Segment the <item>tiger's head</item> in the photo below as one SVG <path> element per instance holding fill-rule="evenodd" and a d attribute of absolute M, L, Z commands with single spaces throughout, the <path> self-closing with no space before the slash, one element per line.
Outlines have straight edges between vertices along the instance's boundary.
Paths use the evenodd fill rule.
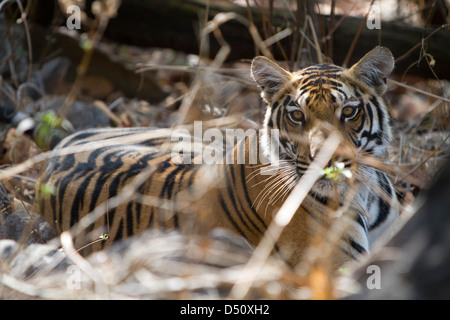
<path fill-rule="evenodd" d="M 377 46 L 349 69 L 330 64 L 314 65 L 292 73 L 287 71 L 266 57 L 257 57 L 252 61 L 251 70 L 253 78 L 261 88 L 263 99 L 268 103 L 261 140 L 261 148 L 272 163 L 280 159 L 288 163 L 301 176 L 317 155 L 322 145 L 333 129 L 341 133 L 342 142 L 354 147 L 355 153 L 369 153 L 375 156 L 383 154 L 391 138 L 391 132 L 387 109 L 381 96 L 386 90 L 386 79 L 394 67 L 394 59 L 389 49 Z M 279 147 L 276 153 L 271 148 L 269 133 L 271 129 L 279 129 Z M 317 192 L 328 193 L 325 189 L 330 189 L 324 181 Z M 352 160 L 339 158 L 346 166 L 350 166 Z M 275 153 L 279 159 L 273 159 Z"/>

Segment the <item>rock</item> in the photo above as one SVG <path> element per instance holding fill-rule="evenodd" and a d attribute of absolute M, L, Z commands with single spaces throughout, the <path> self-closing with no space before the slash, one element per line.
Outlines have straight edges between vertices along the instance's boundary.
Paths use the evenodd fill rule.
<path fill-rule="evenodd" d="M 41 216 L 20 210 L 18 210 L 6 215 L 0 221 L 0 239 L 11 239 L 27 245 L 35 243 L 43 243 L 55 237 L 56 233 L 55 231 Z"/>
<path fill-rule="evenodd" d="M 13 254 L 17 252 L 19 246 L 16 241 L 9 239 L 3 239 L 5 240 L 0 240 L 0 257 L 2 261 L 7 261 L 11 258 Z"/>
<path fill-rule="evenodd" d="M 102 111 L 90 103 L 86 103 L 79 101 L 75 101 L 66 114 L 66 119 L 70 121 L 75 130 L 81 130 L 91 128 L 109 126 L 109 117 Z M 27 106 L 23 109 L 29 114 L 33 114 L 35 112 L 44 112 L 50 110 L 58 111 L 64 102 L 66 98 L 65 96 L 52 96 L 48 95 L 35 102 Z"/>

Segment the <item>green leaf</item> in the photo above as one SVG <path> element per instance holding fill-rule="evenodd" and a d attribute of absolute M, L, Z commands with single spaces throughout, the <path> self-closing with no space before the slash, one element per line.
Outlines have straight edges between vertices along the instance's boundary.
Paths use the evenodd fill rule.
<path fill-rule="evenodd" d="M 101 235 L 100 234 L 99 238 L 106 241 L 107 240 L 109 239 L 109 235 L 106 233 Z"/>
<path fill-rule="evenodd" d="M 330 179 L 334 181 L 342 181 L 343 177 L 347 178 L 351 178 L 352 177 L 352 173 L 349 169 L 345 168 L 345 164 L 342 162 L 334 162 L 332 166 L 324 168 L 322 171 L 322 175 L 323 175 L 328 179 Z"/>
<path fill-rule="evenodd" d="M 56 193 L 56 187 L 54 185 L 48 184 L 40 184 L 39 188 L 42 194 L 45 195 L 55 195 Z"/>

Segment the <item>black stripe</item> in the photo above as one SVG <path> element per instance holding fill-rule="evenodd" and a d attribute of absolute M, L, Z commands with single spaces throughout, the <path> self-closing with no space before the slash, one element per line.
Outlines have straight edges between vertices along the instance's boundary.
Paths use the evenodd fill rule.
<path fill-rule="evenodd" d="M 176 181 L 176 178 L 179 172 L 183 170 L 186 171 L 186 166 L 181 164 L 180 164 L 170 173 L 165 177 L 165 180 L 159 196 L 160 196 L 161 199 L 172 199 L 173 197 L 174 186 Z M 173 216 L 174 227 L 179 230 L 179 220 L 178 213 L 177 213 L 175 201 L 172 201 L 172 202 L 174 206 L 171 213 Z"/>
<path fill-rule="evenodd" d="M 86 177 L 85 178 L 78 187 L 74 197 L 73 200 L 70 212 L 70 226 L 74 225 L 78 222 L 79 218 L 79 213 L 82 209 L 84 205 L 85 192 L 87 189 L 88 184 L 89 186 L 90 181 L 95 174 L 94 172 Z"/>
<path fill-rule="evenodd" d="M 309 194 L 316 200 L 322 204 L 326 206 L 328 205 L 329 198 L 327 196 L 323 195 L 321 195 L 311 190 L 310 190 Z"/>
<path fill-rule="evenodd" d="M 360 125 L 356 130 L 357 133 L 361 132 L 363 129 L 365 124 L 366 118 L 366 113 L 362 110 L 364 109 L 360 109 L 359 113 L 360 112 L 361 113 L 360 116 Z"/>
<path fill-rule="evenodd" d="M 178 190 L 183 189 L 183 185 L 185 174 L 191 171 L 192 165 L 188 165 L 184 166 L 180 176 L 178 178 Z M 180 228 L 179 223 L 179 218 L 178 211 L 176 206 L 177 202 L 175 201 L 173 201 L 174 205 L 173 209 L 174 219 L 174 226 L 177 230 L 178 229 Z"/>
<path fill-rule="evenodd" d="M 381 144 L 382 143 L 381 138 L 381 133 L 383 129 L 383 128 L 382 122 L 378 121 L 380 123 L 380 127 L 377 132 L 373 133 L 372 134 L 373 127 L 373 123 L 374 121 L 372 108 L 370 104 L 366 104 L 366 109 L 368 113 L 370 121 L 370 126 L 369 131 L 364 131 L 361 136 L 362 138 L 366 137 L 368 141 L 366 145 L 371 141 L 372 141 L 376 140 L 377 144 Z"/>
<path fill-rule="evenodd" d="M 322 74 L 318 74 L 317 76 L 311 76 L 307 78 L 301 79 L 303 80 L 301 85 L 300 90 L 304 91 L 308 90 L 312 88 L 322 87 L 324 84 L 328 85 L 330 90 L 335 90 L 345 94 L 343 90 L 339 88 L 342 87 L 342 83 L 338 81 L 337 82 L 335 77 L 331 78 L 326 76 Z"/>
<path fill-rule="evenodd" d="M 66 173 L 69 169 L 73 169 L 72 168 L 75 163 L 74 155 L 67 155 L 63 160 L 61 166 L 55 165 L 56 174 L 61 173 L 59 172 L 64 172 L 63 177 L 57 180 L 55 187 L 58 191 L 58 208 L 56 208 L 56 203 L 52 201 L 51 205 L 54 212 L 54 220 L 57 220 L 60 225 L 62 225 L 62 216 L 66 208 L 63 207 L 63 201 L 66 190 L 69 184 L 74 180 L 72 176 L 73 172 Z M 57 213 L 60 213 L 61 215 L 60 217 L 56 217 Z M 56 197 L 52 196 L 51 200 Z"/>
<path fill-rule="evenodd" d="M 188 181 L 188 187 L 191 187 L 193 184 L 195 182 L 195 178 L 196 176 L 199 172 L 201 168 L 201 166 L 199 165 L 191 165 L 190 174 Z M 193 188 L 189 188 L 191 189 Z"/>
<path fill-rule="evenodd" d="M 134 203 L 135 210 L 136 214 L 136 221 L 139 226 L 141 223 L 141 216 L 143 212 L 142 213 L 143 209 L 142 207 L 141 200 L 140 202 L 138 198 Z M 140 198 L 142 198 L 141 196 Z"/>
<path fill-rule="evenodd" d="M 280 146 L 282 146 L 286 152 L 284 153 L 287 153 L 292 145 L 289 140 L 288 140 L 284 138 L 280 138 L 279 141 L 280 139 L 279 143 L 280 141 Z"/>
<path fill-rule="evenodd" d="M 282 112 L 282 108 L 280 108 L 277 110 L 276 117 L 277 129 L 281 130 L 281 124 Z"/>
<path fill-rule="evenodd" d="M 99 133 L 96 131 L 90 131 L 88 132 L 82 132 L 72 135 L 70 139 L 62 144 L 57 146 L 57 148 L 63 148 L 69 146 L 74 143 L 79 141 L 90 137 Z"/>
<path fill-rule="evenodd" d="M 235 180 L 234 176 L 233 165 L 226 165 L 225 168 L 225 173 L 227 189 L 228 196 L 230 197 L 231 202 L 233 209 L 240 221 L 245 227 L 248 230 L 252 233 L 255 234 L 255 232 L 249 225 L 245 220 L 241 211 L 238 209 L 237 204 L 238 201 L 234 191 L 231 184 L 235 185 Z M 230 173 L 232 181 L 230 181 L 229 175 L 226 174 L 228 170 L 232 172 Z M 250 222 L 252 222 L 250 218 Z"/>
<path fill-rule="evenodd" d="M 111 175 L 115 173 L 115 172 L 119 172 L 118 176 L 122 176 L 124 174 L 128 174 L 129 170 L 122 172 L 120 170 L 124 164 L 122 160 L 123 152 L 121 156 L 114 152 L 112 152 L 103 157 L 103 165 L 98 169 L 99 175 L 97 179 L 96 183 L 91 195 L 91 201 L 89 205 L 89 211 L 94 210 L 97 204 L 98 199 Z M 117 195 L 117 190 L 120 184 L 120 180 L 114 179 L 114 183 L 109 186 L 107 198 L 113 197 Z M 117 156 L 115 161 L 111 161 L 112 156 Z"/>
<path fill-rule="evenodd" d="M 267 227 L 267 226 L 264 221 L 259 215 L 253 206 L 252 202 L 249 195 L 245 176 L 245 169 L 244 165 L 241 165 L 241 174 L 240 172 L 241 179 L 241 183 L 243 188 L 245 199 L 247 203 L 247 205 L 250 209 L 253 214 L 263 226 L 266 231 Z M 262 233 L 259 228 L 258 230 L 262 235 Z"/>
<path fill-rule="evenodd" d="M 343 252 L 353 260 L 357 260 L 357 257 L 355 256 L 350 252 L 344 248 L 342 247 L 340 247 L 340 250 Z"/>
<path fill-rule="evenodd" d="M 133 212 L 133 207 L 136 202 L 129 202 L 127 205 L 126 209 L 126 213 L 125 222 L 126 226 L 127 236 L 130 236 L 134 234 L 134 223 L 133 216 L 134 216 Z"/>
<path fill-rule="evenodd" d="M 150 210 L 150 217 L 147 228 L 154 227 L 155 225 L 155 219 L 156 221 L 155 217 L 154 206 L 152 206 Z"/>
<path fill-rule="evenodd" d="M 241 196 L 240 198 L 239 195 L 237 197 L 239 204 L 241 214 L 244 213 L 244 214 L 251 223 L 251 224 L 257 232 L 261 235 L 265 234 L 264 233 L 257 225 L 250 216 L 248 212 L 244 206 L 241 200 Z M 239 176 L 241 177 L 240 181 L 242 186 L 244 190 L 244 194 L 248 195 L 247 190 L 245 184 L 245 178 L 244 165 L 240 165 L 241 170 Z M 232 172 L 232 177 L 234 185 L 236 186 L 235 174 L 233 169 L 233 165 L 229 165 Z M 245 203 L 248 205 L 246 206 L 251 208 L 251 203 L 247 197 Z M 262 222 L 261 218 L 257 215 L 255 216 Z M 251 229 L 250 232 L 254 233 Z"/>
<path fill-rule="evenodd" d="M 265 231 L 266 229 L 267 231 L 267 226 L 264 221 L 257 212 L 254 208 L 249 196 L 245 175 L 245 170 L 244 165 L 241 165 L 241 171 L 240 173 L 242 186 L 244 191 L 245 199 L 247 203 L 247 205 L 250 209 L 253 214 L 263 226 Z M 274 246 L 275 251 L 278 253 L 283 260 L 287 261 L 282 255 L 277 243 L 275 243 Z M 258 231 L 261 235 L 264 235 L 264 232 L 257 227 L 256 227 Z"/>
<path fill-rule="evenodd" d="M 329 77 L 337 77 L 342 71 L 342 69 L 336 66 L 326 65 L 315 65 L 317 66 L 312 66 L 302 70 L 301 73 L 305 75 L 311 75 L 320 74 L 325 75 Z"/>
<path fill-rule="evenodd" d="M 382 136 L 380 133 L 384 132 L 384 125 L 385 117 L 381 107 L 378 100 L 374 97 L 373 96 L 370 100 L 374 105 L 377 111 L 378 120 L 379 126 L 377 138 L 377 144 L 380 145 L 382 144 L 382 140 L 381 136 Z"/>
<path fill-rule="evenodd" d="M 73 200 L 70 212 L 70 226 L 73 226 L 79 219 L 79 213 L 82 209 L 84 205 L 85 196 L 85 192 L 92 178 L 97 174 L 96 169 L 96 160 L 103 152 L 107 151 L 105 148 L 92 151 L 88 158 L 88 162 L 79 162 L 75 169 L 68 176 L 72 182 L 80 177 L 83 179 L 78 187 Z M 67 187 L 69 183 L 68 181 L 66 184 L 63 188 Z M 91 173 L 86 176 L 90 171 Z"/>
<path fill-rule="evenodd" d="M 378 207 L 379 205 L 377 218 L 371 226 L 370 224 L 369 230 L 372 230 L 376 228 L 385 221 L 390 212 L 390 208 L 387 202 L 380 196 L 378 196 Z M 376 171 L 378 182 L 379 187 L 386 192 L 388 197 L 392 197 L 392 194 L 391 185 L 387 179 L 386 175 L 380 171 Z"/>
<path fill-rule="evenodd" d="M 363 228 L 366 234 L 367 234 L 368 230 L 367 222 L 366 220 L 361 213 L 358 213 L 357 218 L 357 220 L 356 220 L 359 225 Z"/>
<path fill-rule="evenodd" d="M 122 217 L 118 217 L 120 220 L 120 222 L 116 233 L 114 239 L 113 237 L 113 241 L 124 238 L 123 237 L 123 232 L 124 228 L 123 221 Z M 112 221 L 114 218 L 114 214 L 112 218 L 111 217 Z"/>
<path fill-rule="evenodd" d="M 374 121 L 372 108 L 370 104 L 368 102 L 366 105 L 365 103 L 365 108 L 368 114 L 370 122 L 369 120 L 370 127 L 369 128 L 369 132 L 372 133 L 373 127 L 373 123 Z"/>
<path fill-rule="evenodd" d="M 313 213 L 306 208 L 302 202 L 301 207 L 314 221 L 323 226 L 328 227 L 329 227 L 329 224 L 325 221 L 319 216 Z M 311 196 L 309 193 L 308 196 Z"/>
<path fill-rule="evenodd" d="M 50 203 L 52 213 L 53 213 L 51 222 L 55 223 L 56 221 L 58 225 L 62 225 L 62 222 L 58 216 L 57 218 L 57 212 L 62 212 L 56 210 L 56 196 L 52 194 L 50 196 Z M 50 208 L 43 208 L 42 204 L 41 207 L 41 208 L 45 209 L 43 211 L 45 214 Z M 43 196 L 42 199 L 42 203 L 45 203 L 44 198 Z"/>
<path fill-rule="evenodd" d="M 163 186 L 162 186 L 160 194 L 160 197 L 168 199 L 172 199 L 172 196 L 176 179 L 177 174 L 181 171 L 186 169 L 184 165 L 180 164 L 165 177 Z"/>
<path fill-rule="evenodd" d="M 349 242 L 352 248 L 358 252 L 360 254 L 367 253 L 366 249 L 358 243 L 351 238 L 349 238 Z"/>
<path fill-rule="evenodd" d="M 143 130 L 137 130 L 133 131 L 125 130 L 117 130 L 116 128 L 113 130 L 106 130 L 102 129 L 94 130 L 84 131 L 77 133 L 70 137 L 70 139 L 57 147 L 60 148 L 66 147 L 72 145 L 81 145 L 93 142 L 99 142 L 107 140 L 125 136 L 138 133 L 140 131 L 145 131 Z"/>
<path fill-rule="evenodd" d="M 222 208 L 226 215 L 228 219 L 236 230 L 237 230 L 242 237 L 247 238 L 244 232 L 240 229 L 238 225 L 231 215 L 226 205 L 222 196 L 223 195 L 219 195 L 219 204 Z"/>

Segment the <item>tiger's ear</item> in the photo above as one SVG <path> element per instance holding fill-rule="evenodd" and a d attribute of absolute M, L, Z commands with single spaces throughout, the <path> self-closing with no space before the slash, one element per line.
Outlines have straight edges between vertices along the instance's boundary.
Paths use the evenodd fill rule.
<path fill-rule="evenodd" d="M 387 87 L 386 83 L 386 79 L 390 74 L 394 67 L 394 59 L 390 50 L 385 47 L 377 46 L 368 53 L 358 62 L 350 68 L 349 73 L 355 78 L 363 82 L 374 89 L 380 96 L 385 92 Z"/>
<path fill-rule="evenodd" d="M 254 58 L 251 65 L 251 72 L 252 76 L 257 83 L 261 87 L 263 94 L 263 98 L 270 104 L 275 94 L 283 88 L 288 84 L 291 78 L 291 74 L 280 66 L 271 60 L 263 56 L 259 56 Z"/>

